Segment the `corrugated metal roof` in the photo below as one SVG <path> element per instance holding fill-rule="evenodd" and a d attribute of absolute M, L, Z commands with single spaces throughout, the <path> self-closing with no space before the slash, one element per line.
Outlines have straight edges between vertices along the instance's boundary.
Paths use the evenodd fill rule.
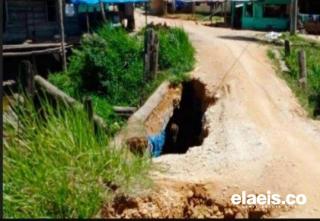
<path fill-rule="evenodd" d="M 142 2 L 146 2 L 150 0 L 72 0 L 71 1 L 71 3 L 76 4 L 89 4 L 91 5 L 100 3 L 100 1 L 102 1 L 104 3 L 114 4 L 117 3 L 129 3 Z"/>
<path fill-rule="evenodd" d="M 187 3 L 192 2 L 222 2 L 222 3 L 226 1 L 224 0 L 175 0 L 178 2 L 189 2 Z M 260 0 L 227 0 L 227 2 L 249 2 L 258 1 Z M 170 3 L 173 0 L 169 0 Z"/>

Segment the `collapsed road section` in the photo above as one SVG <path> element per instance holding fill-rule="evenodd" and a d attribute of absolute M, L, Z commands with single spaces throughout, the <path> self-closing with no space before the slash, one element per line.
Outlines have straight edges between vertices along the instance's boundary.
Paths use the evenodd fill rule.
<path fill-rule="evenodd" d="M 128 125 L 116 136 L 115 141 L 118 146 L 124 146 L 118 144 L 127 143 L 126 141 L 131 140 L 140 144 L 145 142 L 137 141 L 137 140 L 163 133 L 166 135 L 158 138 L 162 139 L 161 154 L 185 153 L 189 148 L 189 147 L 201 145 L 208 132 L 206 127 L 204 114 L 208 107 L 214 103 L 215 99 L 206 95 L 205 85 L 197 79 L 192 79 L 192 80 L 184 82 L 178 85 L 173 85 L 167 82 L 163 83 L 147 101 L 128 121 Z M 139 145 L 135 145 L 134 148 L 138 148 Z"/>

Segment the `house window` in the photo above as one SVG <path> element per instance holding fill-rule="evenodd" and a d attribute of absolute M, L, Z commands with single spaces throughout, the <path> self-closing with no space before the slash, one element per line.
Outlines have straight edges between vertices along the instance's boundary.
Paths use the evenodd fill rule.
<path fill-rule="evenodd" d="M 57 21 L 57 7 L 56 2 L 58 1 L 54 0 L 47 0 L 47 10 L 48 20 L 49 22 L 53 22 Z"/>
<path fill-rule="evenodd" d="M 245 16 L 248 17 L 252 17 L 253 15 L 253 4 L 251 3 L 247 3 L 249 4 L 246 4 Z"/>
<path fill-rule="evenodd" d="M 271 4 L 267 4 L 264 6 L 263 17 L 278 18 L 288 17 L 287 10 L 287 5 L 279 5 Z"/>

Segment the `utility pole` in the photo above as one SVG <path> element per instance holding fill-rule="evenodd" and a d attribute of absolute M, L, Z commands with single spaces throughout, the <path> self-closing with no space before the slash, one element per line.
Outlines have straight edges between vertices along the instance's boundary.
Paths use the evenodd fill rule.
<path fill-rule="evenodd" d="M 166 16 L 168 12 L 167 5 L 168 1 L 167 3 L 167 0 L 164 0 L 163 3 L 163 15 Z"/>
<path fill-rule="evenodd" d="M 105 23 L 107 21 L 105 12 L 104 3 L 103 4 L 102 0 L 99 1 L 100 5 L 100 8 L 103 20 Z"/>
<path fill-rule="evenodd" d="M 224 2 L 224 10 L 223 8 L 224 12 L 224 23 L 227 24 L 227 7 L 228 1 L 226 0 Z"/>
<path fill-rule="evenodd" d="M 291 35 L 295 35 L 297 30 L 297 22 L 298 6 L 298 0 L 291 0 L 290 17 L 291 18 L 290 25 L 290 33 Z"/>
<path fill-rule="evenodd" d="M 61 53 L 63 66 L 63 70 L 66 71 L 67 69 L 66 53 L 65 48 L 65 42 L 64 25 L 64 7 L 63 0 L 59 0 L 59 10 L 60 22 L 60 26 L 61 44 Z"/>
<path fill-rule="evenodd" d="M 175 13 L 176 9 L 176 0 L 172 0 L 172 12 Z"/>

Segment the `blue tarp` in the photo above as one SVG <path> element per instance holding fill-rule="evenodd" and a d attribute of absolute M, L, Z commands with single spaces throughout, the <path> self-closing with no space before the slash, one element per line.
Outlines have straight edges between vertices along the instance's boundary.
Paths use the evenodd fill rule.
<path fill-rule="evenodd" d="M 165 130 L 163 130 L 158 134 L 150 136 L 148 136 L 148 142 L 150 146 L 151 150 L 151 156 L 153 157 L 157 157 L 161 155 L 165 142 L 166 137 L 166 133 Z"/>
<path fill-rule="evenodd" d="M 119 3 L 129 3 L 142 2 L 146 2 L 150 0 L 100 0 L 104 3 L 114 4 Z M 97 4 L 101 1 L 99 0 L 71 0 L 71 3 L 76 4 L 91 4 L 89 5 Z"/>

